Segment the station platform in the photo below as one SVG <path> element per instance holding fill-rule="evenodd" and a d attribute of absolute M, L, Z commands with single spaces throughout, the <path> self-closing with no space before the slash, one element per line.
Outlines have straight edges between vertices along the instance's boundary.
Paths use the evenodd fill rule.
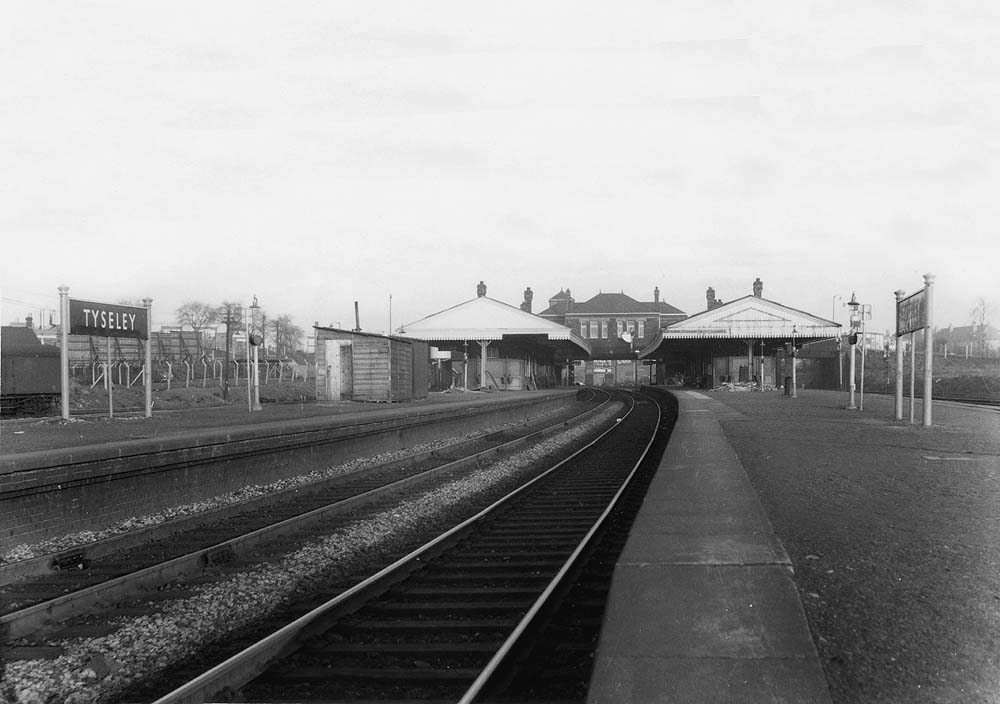
<path fill-rule="evenodd" d="M 716 419 L 710 397 L 694 391 L 677 391 L 679 416 L 668 445 L 617 565 L 588 699 L 592 704 L 630 702 L 829 702 L 826 683 L 794 582 L 791 562 L 769 522 L 741 464 Z"/>
<path fill-rule="evenodd" d="M 581 389 L 570 387 L 535 391 L 432 394 L 425 399 L 390 404 L 342 402 L 263 405 L 260 411 L 228 406 L 156 412 L 148 419 L 141 413 L 47 419 L 0 422 L 0 541 L 0 553 L 87 531 L 100 531 L 178 507 L 194 505 L 250 487 L 266 486 L 368 455 L 392 452 L 546 414 L 573 402 Z"/>
<path fill-rule="evenodd" d="M 1000 468 L 1000 414 L 994 409 L 936 405 L 934 427 L 923 428 L 916 424 L 895 420 L 891 397 L 866 397 L 864 412 L 846 409 L 844 393 L 811 391 L 794 398 L 767 392 L 733 393 L 673 389 L 679 403 L 679 418 L 616 567 L 588 693 L 588 704 L 691 702 L 927 702 L 992 701 L 1000 692 L 1000 545 L 997 535 Z"/>
<path fill-rule="evenodd" d="M 156 442 L 172 437 L 183 437 L 189 440 L 251 429 L 259 431 L 320 424 L 347 425 L 376 418 L 408 417 L 418 414 L 502 404 L 533 402 L 543 397 L 576 394 L 578 386 L 534 391 L 493 392 L 463 391 L 430 393 L 426 398 L 393 403 L 367 403 L 346 401 L 264 404 L 260 411 L 250 411 L 245 405 L 201 406 L 172 410 L 154 410 L 151 418 L 138 411 L 117 411 L 112 418 L 100 413 L 72 413 L 68 421 L 58 417 L 10 419 L 0 420 L 0 460 L 11 469 L 29 462 L 28 454 L 40 453 L 58 456 L 64 450 L 100 445 L 115 445 L 135 441 Z"/>

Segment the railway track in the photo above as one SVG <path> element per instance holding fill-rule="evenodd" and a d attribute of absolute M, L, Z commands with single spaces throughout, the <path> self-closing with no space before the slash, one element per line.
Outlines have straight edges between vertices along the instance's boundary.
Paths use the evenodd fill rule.
<path fill-rule="evenodd" d="M 471 701 L 496 695 L 514 685 L 521 693 L 535 690 L 550 677 L 524 666 L 540 648 L 562 653 L 544 659 L 550 663 L 563 663 L 562 671 L 579 672 L 592 651 L 603 606 L 602 587 L 593 587 L 594 577 L 606 589 L 616 552 L 623 545 L 629 521 L 626 506 L 641 501 L 644 473 L 656 465 L 650 451 L 670 433 L 659 403 L 650 397 L 636 395 L 633 407 L 600 437 L 483 510 L 261 640 L 248 644 L 240 653 L 157 699 L 157 704 L 209 701 L 223 697 L 249 701 L 297 701 L 424 700 Z"/>
<path fill-rule="evenodd" d="M 0 566 L 0 633 L 8 645 L 2 652 L 11 657 L 10 642 L 58 629 L 60 621 L 94 608 L 99 603 L 121 602 L 175 581 L 202 577 L 224 567 L 226 572 L 287 550 L 288 545 L 306 540 L 315 526 L 348 517 L 363 506 L 372 507 L 420 484 L 441 480 L 471 464 L 488 461 L 490 456 L 506 453 L 559 431 L 570 422 L 579 421 L 608 400 L 608 394 L 595 392 L 591 397 L 539 422 L 521 426 L 337 476 L 326 481 L 189 518 L 29 561 L 30 565 L 16 564 Z M 133 547 L 121 550 L 123 540 Z"/>

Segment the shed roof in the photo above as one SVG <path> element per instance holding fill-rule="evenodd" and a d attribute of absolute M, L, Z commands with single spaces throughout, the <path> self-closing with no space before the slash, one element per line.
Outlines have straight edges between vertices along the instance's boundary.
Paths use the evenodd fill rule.
<path fill-rule="evenodd" d="M 640 357 L 650 356 L 665 340 L 716 339 L 789 339 L 793 336 L 802 342 L 839 336 L 842 330 L 839 324 L 758 296 L 749 295 L 677 322 L 661 330 L 655 339 L 640 352 Z"/>
<path fill-rule="evenodd" d="M 589 357 L 590 351 L 589 345 L 567 327 L 486 296 L 480 296 L 401 327 L 399 333 L 412 338 L 431 341 L 499 340 L 513 336 L 542 336 L 549 341 L 566 341 L 572 343 Z"/>

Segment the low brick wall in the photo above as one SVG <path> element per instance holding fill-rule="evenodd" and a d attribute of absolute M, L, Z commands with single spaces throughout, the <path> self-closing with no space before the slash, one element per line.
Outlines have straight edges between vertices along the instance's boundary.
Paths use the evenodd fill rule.
<path fill-rule="evenodd" d="M 19 544 L 29 544 L 83 530 L 100 530 L 127 518 L 152 514 L 169 507 L 193 503 L 248 486 L 264 484 L 345 462 L 351 458 L 406 448 L 435 439 L 458 436 L 501 423 L 515 421 L 556 409 L 573 401 L 573 395 L 563 393 L 467 407 L 392 413 L 373 413 L 370 421 L 355 425 L 339 425 L 336 417 L 313 418 L 229 429 L 213 429 L 186 436 L 11 456 L 0 461 L 0 554 Z"/>

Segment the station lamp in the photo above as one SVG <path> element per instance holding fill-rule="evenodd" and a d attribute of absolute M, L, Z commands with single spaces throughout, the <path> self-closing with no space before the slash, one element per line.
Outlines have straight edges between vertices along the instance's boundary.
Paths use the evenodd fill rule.
<path fill-rule="evenodd" d="M 860 304 L 857 300 L 854 291 L 850 301 L 846 304 L 850 309 L 850 333 L 849 340 L 851 352 L 850 357 L 849 396 L 849 402 L 847 408 L 852 410 L 857 408 L 855 401 L 855 350 L 857 342 L 857 329 Z"/>
<path fill-rule="evenodd" d="M 797 360 L 795 337 L 797 333 L 797 328 L 793 323 L 792 334 L 791 352 L 792 370 L 792 391 L 791 395 L 793 398 L 797 398 L 796 364 Z"/>

